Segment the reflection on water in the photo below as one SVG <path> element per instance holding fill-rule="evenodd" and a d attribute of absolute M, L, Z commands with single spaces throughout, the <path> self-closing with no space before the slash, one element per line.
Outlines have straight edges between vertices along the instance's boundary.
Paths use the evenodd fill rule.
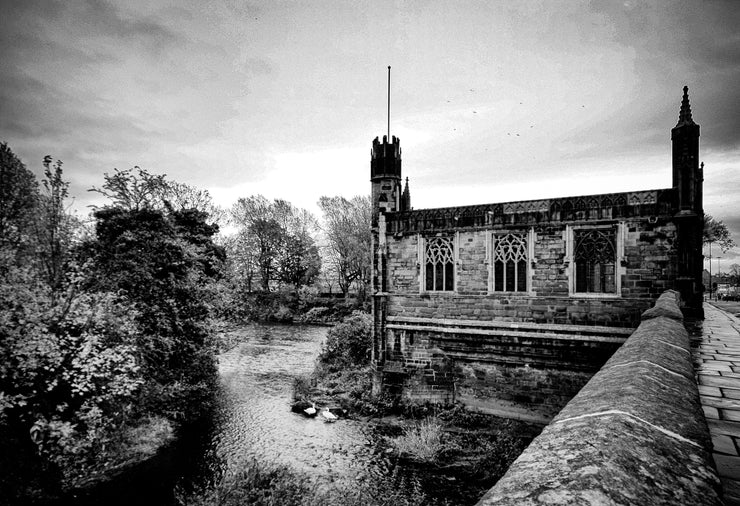
<path fill-rule="evenodd" d="M 358 421 L 344 419 L 334 424 L 323 423 L 320 418 L 308 418 L 290 411 L 294 377 L 311 374 L 327 329 L 322 327 L 250 325 L 237 331 L 242 338 L 239 344 L 219 356 L 219 369 L 224 390 L 221 411 L 211 444 L 213 464 L 220 472 L 238 469 L 241 463 L 255 458 L 259 461 L 286 465 L 328 482 L 345 479 L 360 479 L 370 473 L 374 474 L 387 472 L 389 463 L 376 443 L 380 439 L 372 427 Z"/>
<path fill-rule="evenodd" d="M 177 505 L 174 490 L 178 489 L 186 493 L 215 482 L 226 472 L 239 470 L 241 465 L 254 459 L 265 464 L 283 464 L 312 477 L 320 487 L 333 484 L 384 483 L 392 490 L 397 486 L 413 494 L 413 489 L 422 490 L 446 504 L 472 504 L 476 502 L 462 476 L 445 478 L 423 469 L 399 465 L 388 450 L 388 444 L 378 426 L 344 418 L 333 424 L 324 423 L 320 418 L 308 418 L 290 411 L 294 377 L 311 374 L 327 331 L 324 327 L 261 325 L 240 327 L 229 335 L 229 342 L 238 343 L 219 356 L 219 370 L 222 386 L 214 419 L 182 431 L 176 445 L 136 469 L 101 487 L 76 495 L 75 502 L 79 504 L 146 504 Z"/>

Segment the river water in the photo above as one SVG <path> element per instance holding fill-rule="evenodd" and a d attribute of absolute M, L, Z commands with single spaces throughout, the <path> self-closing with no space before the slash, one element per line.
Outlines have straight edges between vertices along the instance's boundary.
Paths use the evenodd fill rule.
<path fill-rule="evenodd" d="M 253 324 L 229 332 L 226 338 L 233 346 L 219 356 L 219 370 L 222 386 L 218 408 L 211 422 L 181 436 L 174 448 L 119 480 L 105 491 L 95 491 L 79 503 L 120 504 L 176 504 L 174 490 L 189 492 L 196 486 L 206 486 L 256 460 L 259 465 L 285 465 L 312 478 L 318 487 L 372 483 L 393 487 L 400 486 L 412 494 L 414 488 L 431 492 L 437 499 L 450 504 L 474 504 L 475 498 L 465 497 L 464 477 L 439 476 L 423 469 L 399 463 L 389 447 L 387 427 L 358 420 L 341 419 L 335 423 L 324 423 L 320 417 L 308 418 L 290 411 L 294 378 L 312 373 L 327 329 L 323 327 L 292 325 L 261 325 Z"/>
<path fill-rule="evenodd" d="M 238 469 L 241 464 L 252 459 L 271 464 L 283 464 L 327 482 L 350 479 L 361 479 L 369 473 L 382 473 L 389 463 L 378 446 L 378 434 L 370 425 L 346 418 L 334 424 L 324 423 L 320 417 L 308 418 L 290 411 L 294 378 L 312 373 L 327 329 L 322 327 L 294 326 L 253 325 L 236 331 L 239 343 L 219 357 L 219 370 L 224 388 L 222 409 L 211 444 L 211 454 L 222 471 Z"/>

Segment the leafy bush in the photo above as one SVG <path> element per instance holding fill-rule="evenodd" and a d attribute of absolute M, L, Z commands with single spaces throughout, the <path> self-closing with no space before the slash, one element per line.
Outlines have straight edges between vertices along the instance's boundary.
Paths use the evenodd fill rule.
<path fill-rule="evenodd" d="M 41 283 L 28 271 L 9 269 L 4 282 L 0 284 L 0 423 L 12 425 L 30 432 L 39 452 L 49 461 L 59 465 L 65 474 L 74 473 L 81 463 L 95 456 L 100 448 L 131 416 L 130 406 L 136 398 L 143 382 L 136 340 L 138 329 L 135 321 L 136 311 L 120 296 L 109 293 L 80 292 L 73 281 L 64 297 L 53 297 L 47 284 Z"/>
<path fill-rule="evenodd" d="M 369 314 L 358 312 L 354 312 L 350 317 L 346 318 L 339 324 L 329 330 L 319 358 L 320 362 L 328 366 L 331 371 L 346 367 L 355 366 L 364 366 L 369 364 L 372 345 L 372 320 Z"/>
<path fill-rule="evenodd" d="M 301 317 L 302 321 L 308 323 L 321 322 L 325 322 L 330 312 L 328 307 L 324 306 L 319 306 L 312 308 Z"/>
<path fill-rule="evenodd" d="M 138 402 L 141 415 L 159 414 L 174 419 L 190 419 L 199 416 L 216 383 L 215 342 L 209 325 L 214 281 L 219 278 L 224 251 L 211 241 L 219 228 L 207 223 L 205 213 L 194 210 L 173 211 L 148 208 L 129 210 L 117 207 L 96 210 L 96 235 L 78 248 L 78 256 L 88 260 L 93 267 L 93 275 L 88 277 L 88 290 L 104 290 L 124 293 L 136 308 L 136 323 L 140 329 L 135 340 L 145 382 Z"/>

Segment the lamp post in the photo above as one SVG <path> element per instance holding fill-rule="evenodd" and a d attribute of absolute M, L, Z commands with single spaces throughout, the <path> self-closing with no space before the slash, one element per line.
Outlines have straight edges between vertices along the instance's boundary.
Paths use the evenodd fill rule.
<path fill-rule="evenodd" d="M 712 243 L 710 241 L 709 243 L 709 257 L 708 255 L 709 261 L 709 299 L 711 302 L 712 298 L 712 291 L 713 293 L 712 286 L 712 262 L 711 247 Z"/>
<path fill-rule="evenodd" d="M 717 256 L 718 266 L 717 274 L 718 284 L 721 283 L 721 274 L 720 261 L 721 257 L 719 256 Z M 719 300 L 719 288 L 716 293 L 716 300 Z"/>

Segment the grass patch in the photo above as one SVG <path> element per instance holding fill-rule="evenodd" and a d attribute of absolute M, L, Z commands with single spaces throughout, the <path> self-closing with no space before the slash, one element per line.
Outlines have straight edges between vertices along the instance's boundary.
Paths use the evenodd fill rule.
<path fill-rule="evenodd" d="M 388 480 L 374 481 L 365 483 L 341 484 L 334 483 L 330 486 L 321 486 L 306 475 L 296 471 L 287 466 L 267 466 L 252 458 L 237 472 L 226 475 L 214 486 L 187 493 L 180 489 L 176 491 L 176 499 L 181 506 L 240 506 L 244 505 L 265 506 L 313 506 L 317 504 L 329 504 L 337 506 L 428 506 L 440 504 L 434 499 L 429 497 L 420 487 L 418 483 L 409 483 L 394 473 Z"/>
<path fill-rule="evenodd" d="M 415 460 L 425 462 L 434 462 L 437 458 L 443 448 L 442 438 L 443 432 L 443 427 L 436 418 L 428 418 L 405 430 L 404 434 L 398 437 L 393 439 L 393 443 L 398 452 L 403 455 L 408 456 Z"/>
<path fill-rule="evenodd" d="M 309 503 L 305 500 L 316 493 L 315 488 L 307 477 L 294 472 L 286 466 L 263 466 L 253 459 L 237 472 L 225 476 L 216 486 L 195 491 L 191 493 L 185 493 L 181 490 L 176 490 L 176 497 L 179 503 L 184 506 L 239 506 L 247 504 L 251 505 L 278 506 L 301 506 Z"/>

